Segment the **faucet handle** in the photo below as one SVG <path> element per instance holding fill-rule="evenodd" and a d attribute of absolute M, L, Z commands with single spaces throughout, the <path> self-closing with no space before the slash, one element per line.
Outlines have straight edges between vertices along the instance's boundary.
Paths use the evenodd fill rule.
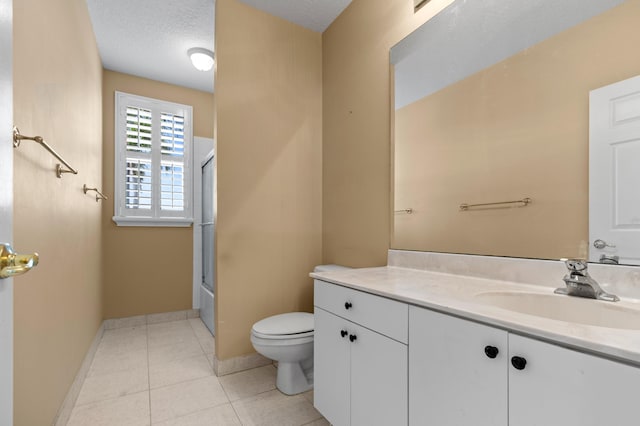
<path fill-rule="evenodd" d="M 588 266 L 588 264 L 587 260 L 583 259 L 560 259 L 564 261 L 566 266 L 569 271 L 574 272 L 581 273 L 587 270 Z"/>

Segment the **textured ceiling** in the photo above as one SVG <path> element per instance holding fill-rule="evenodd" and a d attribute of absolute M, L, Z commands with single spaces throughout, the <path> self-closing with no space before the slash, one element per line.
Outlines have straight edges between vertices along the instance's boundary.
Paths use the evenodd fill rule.
<path fill-rule="evenodd" d="M 201 47 L 214 51 L 214 0 L 182 0 L 178 1 L 154 0 L 87 0 L 88 6 L 102 61 L 105 69 L 116 71 L 213 93 L 213 71 L 204 72 L 196 70 L 192 65 L 187 54 L 188 48 Z"/>
<path fill-rule="evenodd" d="M 351 3 L 351 0 L 239 0 L 242 2 L 261 10 L 317 32 L 323 32 L 347 6 Z"/>
<path fill-rule="evenodd" d="M 202 47 L 214 51 L 214 0 L 87 0 L 89 10 L 101 58 L 105 69 L 116 71 L 213 93 L 213 71 L 204 72 L 198 71 L 192 66 L 186 51 L 193 47 Z M 351 0 L 240 0 L 244 3 L 312 30 L 322 32 L 350 4 Z"/>

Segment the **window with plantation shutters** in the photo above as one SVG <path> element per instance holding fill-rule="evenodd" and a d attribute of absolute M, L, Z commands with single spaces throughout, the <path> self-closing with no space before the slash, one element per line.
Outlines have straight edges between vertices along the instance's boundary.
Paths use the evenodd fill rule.
<path fill-rule="evenodd" d="M 115 209 L 114 221 L 121 226 L 189 226 L 192 222 L 191 189 L 191 160 L 192 128 L 191 123 L 192 107 L 128 94 L 116 91 L 115 153 Z"/>

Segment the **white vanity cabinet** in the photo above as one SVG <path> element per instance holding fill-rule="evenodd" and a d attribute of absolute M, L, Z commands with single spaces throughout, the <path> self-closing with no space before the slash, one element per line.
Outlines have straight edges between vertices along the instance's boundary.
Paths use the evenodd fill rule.
<path fill-rule="evenodd" d="M 314 284 L 315 323 L 314 342 L 314 405 L 333 426 L 344 426 L 407 425 L 408 360 L 407 350 L 408 318 L 408 305 L 403 303 L 317 280 Z"/>
<path fill-rule="evenodd" d="M 444 426 L 547 426 L 553 425 L 572 426 L 637 426 L 640 422 L 640 412 L 635 405 L 640 393 L 640 369 L 620 363 L 542 342 L 459 318 L 412 306 L 409 315 L 409 425 Z"/>
<path fill-rule="evenodd" d="M 640 368 L 627 365 L 617 362 L 516 335 L 509 334 L 510 359 L 517 355 L 527 361 L 524 369 L 518 370 L 509 363 L 509 426 L 534 426 L 551 425 L 574 426 L 640 426 L 640 411 L 637 406 L 640 393 Z"/>
<path fill-rule="evenodd" d="M 444 426 L 506 426 L 508 417 L 507 379 L 508 335 L 506 331 L 497 329 L 425 309 L 411 306 L 409 312 L 409 425 Z"/>

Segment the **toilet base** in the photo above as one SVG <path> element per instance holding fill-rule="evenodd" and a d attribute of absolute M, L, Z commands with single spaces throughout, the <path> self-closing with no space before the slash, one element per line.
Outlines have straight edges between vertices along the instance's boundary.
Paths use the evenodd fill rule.
<path fill-rule="evenodd" d="M 283 393 L 287 395 L 293 395 L 305 392 L 313 389 L 313 371 L 307 371 L 306 374 L 303 368 L 306 360 L 301 362 L 279 362 L 278 367 L 276 383 L 277 388 Z M 312 363 L 312 358 L 310 360 Z"/>

